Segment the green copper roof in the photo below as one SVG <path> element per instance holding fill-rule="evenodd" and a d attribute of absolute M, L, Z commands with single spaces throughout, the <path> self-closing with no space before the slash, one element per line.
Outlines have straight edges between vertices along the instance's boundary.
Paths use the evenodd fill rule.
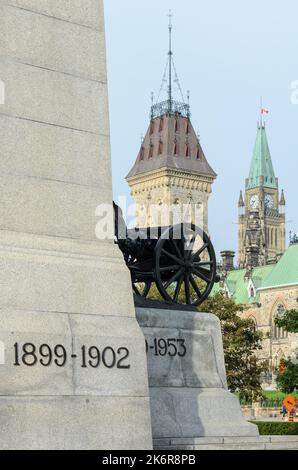
<path fill-rule="evenodd" d="M 230 293 L 234 299 L 237 304 L 247 304 L 249 299 L 248 295 L 247 284 L 244 279 L 246 270 L 236 270 L 229 273 L 227 277 L 226 283 Z"/>
<path fill-rule="evenodd" d="M 254 268 L 252 275 L 252 280 L 254 285 L 256 289 L 260 288 L 266 280 L 267 278 L 274 269 L 276 265 L 265 265 L 267 266 L 262 266 Z"/>
<path fill-rule="evenodd" d="M 260 296 L 260 290 L 269 289 L 291 285 L 298 285 L 298 243 L 289 246 L 289 247 L 277 264 L 271 264 L 254 268 L 252 274 L 252 282 L 256 293 L 256 297 L 250 297 L 249 293 L 248 282 L 245 277 L 246 271 L 245 269 L 235 270 L 228 273 L 226 280 L 226 285 L 230 294 L 234 299 L 237 304 L 246 305 L 259 302 Z M 211 295 L 215 295 L 219 291 L 221 291 L 220 285 L 216 284 Z"/>
<path fill-rule="evenodd" d="M 260 290 L 274 288 L 291 285 L 298 285 L 298 243 L 297 243 L 289 246 L 289 247 L 277 264 L 262 266 L 254 268 L 252 274 L 252 282 L 256 293 L 256 297 L 250 297 L 249 293 L 248 282 L 245 277 L 246 271 L 244 269 L 232 271 L 228 274 L 226 281 L 226 285 L 231 295 L 237 304 L 251 304 L 259 301 L 260 295 Z M 217 287 L 212 294 L 216 293 L 220 289 Z"/>
<path fill-rule="evenodd" d="M 289 246 L 289 247 L 271 272 L 262 284 L 261 289 L 272 288 L 280 286 L 289 285 L 298 285 L 298 244 L 294 244 Z"/>
<path fill-rule="evenodd" d="M 269 148 L 266 133 L 265 126 L 258 126 L 256 140 L 252 158 L 249 176 L 246 186 L 246 189 L 249 189 L 259 187 L 261 184 L 260 178 L 263 177 L 263 186 L 271 188 L 277 189 L 277 181 L 275 177 L 274 171 Z"/>
<path fill-rule="evenodd" d="M 227 286 L 236 303 L 239 304 L 247 304 L 259 301 L 258 300 L 258 293 L 256 297 L 250 297 L 248 290 L 248 282 L 245 277 L 246 270 L 236 270 L 229 273 L 227 279 Z M 255 290 L 256 290 L 262 286 L 264 281 L 268 276 L 274 268 L 274 265 L 267 265 L 254 268 L 252 275 L 252 280 Z"/>

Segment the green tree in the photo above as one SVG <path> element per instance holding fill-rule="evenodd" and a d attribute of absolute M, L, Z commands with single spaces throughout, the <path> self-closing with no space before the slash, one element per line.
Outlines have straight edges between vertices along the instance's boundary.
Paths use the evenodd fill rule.
<path fill-rule="evenodd" d="M 255 354 L 257 350 L 262 349 L 262 333 L 255 330 L 254 322 L 250 319 L 243 319 L 239 316 L 239 312 L 243 311 L 245 307 L 237 305 L 233 299 L 227 297 L 220 293 L 217 294 L 205 301 L 200 307 L 201 311 L 213 313 L 218 316 L 221 323 L 228 385 L 231 392 L 238 392 L 241 398 L 250 399 L 255 399 L 262 396 L 261 379 L 261 374 L 267 370 L 268 366 L 265 362 L 259 361 Z"/>
<path fill-rule="evenodd" d="M 289 359 L 282 362 L 277 377 L 277 385 L 279 389 L 285 393 L 292 393 L 298 390 L 298 361 Z M 275 322 L 278 327 L 282 328 L 287 331 L 293 333 L 298 333 L 298 310 L 292 309 L 286 312 L 275 319 Z"/>
<path fill-rule="evenodd" d="M 277 326 L 285 329 L 286 331 L 294 333 L 298 333 L 298 310 L 292 309 L 287 311 L 283 314 L 279 316 L 275 319 L 275 322 Z"/>
<path fill-rule="evenodd" d="M 280 390 L 285 393 L 293 393 L 298 392 L 298 364 L 294 364 L 290 359 L 283 361 L 283 366 L 278 373 L 277 378 L 277 385 Z"/>

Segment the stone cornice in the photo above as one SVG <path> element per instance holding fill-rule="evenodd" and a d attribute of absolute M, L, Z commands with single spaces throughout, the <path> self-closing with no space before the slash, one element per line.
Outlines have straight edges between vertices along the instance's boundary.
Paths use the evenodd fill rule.
<path fill-rule="evenodd" d="M 133 194 L 134 194 L 162 187 L 172 187 L 172 186 L 189 189 L 202 191 L 210 193 L 212 184 L 215 178 L 205 175 L 190 173 L 179 170 L 165 168 L 160 170 L 150 172 L 127 179 L 129 185 Z"/>

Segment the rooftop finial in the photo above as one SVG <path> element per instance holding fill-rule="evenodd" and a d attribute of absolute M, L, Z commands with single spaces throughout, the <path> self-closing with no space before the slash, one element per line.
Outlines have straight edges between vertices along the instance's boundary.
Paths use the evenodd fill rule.
<path fill-rule="evenodd" d="M 189 104 L 186 104 L 183 95 L 173 57 L 172 44 L 172 34 L 173 26 L 172 21 L 173 15 L 170 9 L 168 14 L 169 20 L 168 26 L 169 34 L 169 44 L 168 57 L 165 69 L 162 80 L 162 83 L 157 97 L 156 104 L 152 105 L 151 110 L 151 118 L 153 119 L 160 116 L 164 114 L 179 114 L 185 117 L 190 117 L 190 109 Z M 181 101 L 177 101 L 173 99 L 174 91 L 174 84 L 176 84 L 179 92 L 181 96 Z M 167 101 L 160 101 L 160 98 L 166 84 L 167 84 Z"/>
<path fill-rule="evenodd" d="M 169 78 L 168 93 L 169 105 L 170 113 L 172 110 L 172 58 L 173 54 L 172 49 L 172 30 L 173 26 L 172 23 L 172 19 L 173 15 L 171 10 L 169 10 L 169 15 L 168 13 L 169 21 L 169 54 L 168 52 L 169 58 Z"/>

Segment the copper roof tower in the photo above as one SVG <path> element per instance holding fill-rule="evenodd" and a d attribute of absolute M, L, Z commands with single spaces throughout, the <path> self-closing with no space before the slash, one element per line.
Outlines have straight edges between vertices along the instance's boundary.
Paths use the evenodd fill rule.
<path fill-rule="evenodd" d="M 168 168 L 179 169 L 212 177 L 214 179 L 216 174 L 208 163 L 190 119 L 191 116 L 189 102 L 185 102 L 178 78 L 173 58 L 172 45 L 172 28 L 171 15 L 170 13 L 169 34 L 169 46 L 168 59 L 165 73 L 163 79 L 164 84 L 167 75 L 168 83 L 167 100 L 158 102 L 151 107 L 151 121 L 145 137 L 142 144 L 136 161 L 133 167 L 127 176 L 127 180 L 137 175 L 163 168 Z M 179 101 L 173 100 L 173 74 L 174 76 L 174 81 L 177 85 L 182 99 Z M 161 96 L 162 86 L 161 89 L 158 99 Z"/>
<path fill-rule="evenodd" d="M 208 163 L 190 119 L 189 92 L 186 100 L 184 99 L 173 58 L 172 43 L 172 22 L 170 13 L 169 32 L 169 47 L 167 63 L 163 78 L 162 85 L 156 103 L 152 102 L 149 127 L 143 140 L 136 161 L 126 178 L 131 189 L 135 202 L 142 203 L 145 208 L 149 205 L 145 202 L 149 199 L 153 203 L 164 203 L 171 204 L 178 201 L 184 203 L 189 199 L 199 204 L 207 202 L 216 174 Z M 164 90 L 163 83 L 167 83 L 167 100 L 159 100 Z M 174 100 L 175 86 L 180 94 L 180 100 Z M 185 198 L 181 191 L 182 187 L 185 191 Z M 175 187 L 180 189 L 179 191 L 175 191 Z"/>

